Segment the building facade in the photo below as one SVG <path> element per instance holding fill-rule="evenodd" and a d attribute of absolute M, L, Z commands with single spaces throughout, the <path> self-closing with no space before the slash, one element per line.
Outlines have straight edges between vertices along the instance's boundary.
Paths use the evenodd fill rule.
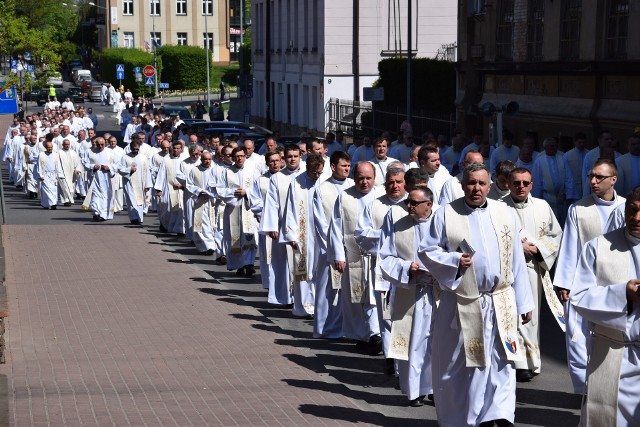
<path fill-rule="evenodd" d="M 640 123 L 640 26 L 631 24 L 640 22 L 640 2 L 629 0 L 461 0 L 459 12 L 459 26 L 457 119 L 459 128 L 468 136 L 474 129 L 483 128 L 487 136 L 489 125 L 495 122 L 495 117 L 483 116 L 478 108 L 487 101 L 499 108 L 512 101 L 519 103 L 518 114 L 503 117 L 504 125 L 520 139 L 528 133 L 538 136 L 539 142 L 547 136 L 559 137 L 562 148 L 570 148 L 573 134 L 584 131 L 592 142 L 602 129 L 609 129 L 619 142 L 623 142 Z"/>
<path fill-rule="evenodd" d="M 363 88 L 370 87 L 378 78 L 378 63 L 382 58 L 406 55 L 408 39 L 408 20 L 411 19 L 412 52 L 418 57 L 435 57 L 442 45 L 456 43 L 457 3 L 429 0 L 353 0 L 348 2 L 337 0 L 252 0 L 252 37 L 253 95 L 251 106 L 251 119 L 276 129 L 285 126 L 324 132 L 327 121 L 326 107 L 330 98 L 362 100 Z M 411 18 L 408 8 L 411 1 Z"/>
<path fill-rule="evenodd" d="M 105 19 L 97 19 L 103 25 L 98 25 L 99 48 L 116 47 L 125 47 L 152 50 L 154 40 L 159 45 L 169 44 L 174 45 L 190 45 L 208 47 L 212 53 L 212 63 L 229 63 L 231 50 L 230 10 L 229 0 L 95 0 L 98 11 L 98 18 L 102 14 Z"/>

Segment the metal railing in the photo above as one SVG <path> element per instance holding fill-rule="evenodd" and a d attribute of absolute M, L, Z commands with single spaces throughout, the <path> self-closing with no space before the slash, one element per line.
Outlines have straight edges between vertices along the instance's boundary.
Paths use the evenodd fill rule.
<path fill-rule="evenodd" d="M 377 107 L 367 101 L 356 102 L 331 97 L 326 107 L 328 118 L 327 131 L 334 131 L 341 130 L 347 135 L 353 136 L 355 132 L 375 137 L 384 131 L 398 132 L 402 123 L 406 119 L 406 109 L 397 107 Z M 412 122 L 414 136 L 419 137 L 425 132 L 430 131 L 436 136 L 443 133 L 449 140 L 454 134 L 456 125 L 455 118 L 455 113 L 428 112 L 423 110 L 414 110 Z"/>

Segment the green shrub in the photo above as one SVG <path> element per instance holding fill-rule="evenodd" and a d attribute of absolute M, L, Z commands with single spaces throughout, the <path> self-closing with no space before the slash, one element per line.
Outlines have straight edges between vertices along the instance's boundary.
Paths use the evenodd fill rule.
<path fill-rule="evenodd" d="M 135 81 L 134 67 L 138 67 L 143 68 L 147 65 L 154 65 L 153 53 L 145 52 L 139 49 L 123 48 L 111 48 L 102 50 L 102 60 L 101 65 L 103 80 L 111 82 L 117 87 L 119 83 L 116 78 L 116 64 L 124 64 L 125 70 L 125 79 L 121 81 L 125 88 L 130 88 L 135 96 L 142 96 L 148 92 L 153 92 L 155 89 L 145 86 L 144 81 L 140 82 Z M 156 78 L 161 75 L 162 69 L 162 60 L 161 56 L 157 56 L 157 63 Z"/>

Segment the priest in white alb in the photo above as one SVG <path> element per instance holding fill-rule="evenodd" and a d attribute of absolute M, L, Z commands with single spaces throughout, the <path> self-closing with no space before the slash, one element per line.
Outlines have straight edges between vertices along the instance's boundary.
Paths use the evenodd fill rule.
<path fill-rule="evenodd" d="M 565 329 L 564 308 L 554 291 L 550 276 L 550 272 L 556 260 L 562 236 L 562 229 L 551 208 L 545 200 L 533 197 L 530 193 L 533 185 L 531 172 L 524 168 L 516 168 L 511 172 L 509 181 L 510 195 L 502 200 L 514 209 L 520 221 L 521 229 L 519 234 L 527 265 L 527 269 L 533 297 L 536 306 L 532 314 L 532 321 L 519 327 L 519 334 L 526 351 L 526 360 L 516 362 L 516 379 L 520 382 L 527 382 L 541 372 L 540 327 L 541 298 L 543 294 L 555 320 L 564 333 Z"/>
<path fill-rule="evenodd" d="M 88 152 L 85 157 L 81 159 L 91 181 L 87 194 L 83 203 L 83 208 L 92 212 L 94 221 L 100 222 L 113 219 L 113 198 L 112 183 L 111 179 L 116 172 L 116 168 L 112 160 L 112 151 L 105 149 L 106 142 L 104 138 L 100 137 L 95 137 L 95 149 Z"/>
<path fill-rule="evenodd" d="M 184 187 L 177 178 L 180 165 L 186 156 L 183 156 L 183 146 L 181 141 L 177 140 L 171 144 L 171 156 L 165 156 L 160 158 L 156 180 L 154 186 L 157 198 L 157 209 L 159 222 L 161 231 L 183 235 L 185 231 L 183 211 L 183 194 Z"/>
<path fill-rule="evenodd" d="M 301 317 L 313 316 L 315 301 L 315 287 L 316 273 L 315 269 L 318 253 L 316 239 L 318 232 L 313 213 L 313 197 L 324 168 L 324 160 L 320 154 L 309 154 L 306 161 L 306 170 L 291 181 L 288 192 L 285 208 L 285 213 L 281 227 L 280 242 L 289 244 L 293 251 L 292 261 L 289 265 L 289 269 L 293 277 L 293 315 Z"/>
<path fill-rule="evenodd" d="M 201 153 L 199 164 L 191 168 L 186 179 L 186 190 L 193 196 L 192 217 L 190 220 L 193 230 L 193 241 L 197 249 L 201 254 L 208 255 L 214 255 L 219 249 L 216 239 L 215 232 L 215 212 L 214 205 L 217 194 L 211 190 L 215 189 L 216 179 L 212 172 L 213 154 L 207 151 Z"/>
<path fill-rule="evenodd" d="M 40 182 L 41 206 L 46 209 L 56 209 L 58 201 L 58 183 L 59 179 L 64 179 L 61 168 L 58 154 L 53 152 L 53 144 L 50 140 L 45 143 L 45 152 L 40 153 L 38 160 L 34 168 L 34 176 L 36 180 Z"/>
<path fill-rule="evenodd" d="M 570 303 L 588 324 L 591 334 L 591 351 L 587 367 L 587 381 L 586 398 L 583 402 L 581 425 L 588 427 L 615 426 L 622 427 L 639 425 L 640 400 L 640 331 L 640 190 L 636 189 L 627 197 L 625 212 L 626 226 L 592 240 L 587 243 L 581 254 L 571 291 Z"/>
<path fill-rule="evenodd" d="M 407 395 L 411 406 L 422 406 L 426 397 L 433 401 L 431 338 L 436 298 L 438 294 L 437 283 L 417 256 L 419 245 L 428 232 L 428 228 L 433 209 L 433 193 L 427 187 L 420 187 L 410 192 L 405 200 L 409 215 L 395 216 L 392 210 L 388 212 L 382 225 L 378 252 L 379 266 L 382 276 L 391 286 L 391 299 L 390 317 L 392 321 L 390 343 L 388 356 L 397 360 L 399 381 L 402 392 Z"/>
<path fill-rule="evenodd" d="M 487 167 L 474 162 L 465 169 L 462 182 L 465 197 L 452 202 L 435 212 L 428 234 L 419 245 L 419 258 L 438 282 L 443 290 L 433 328 L 433 385 L 438 421 L 442 427 L 475 426 L 485 422 L 505 426 L 513 425 L 515 416 L 516 386 L 514 362 L 525 358 L 524 350 L 518 343 L 518 322 L 530 322 L 531 311 L 535 308 L 516 221 L 506 204 L 487 199 L 490 177 Z"/>
<path fill-rule="evenodd" d="M 134 139 L 130 144 L 130 152 L 121 157 L 118 167 L 118 171 L 123 179 L 124 198 L 131 224 L 141 224 L 144 219 L 145 209 L 147 205 L 147 194 L 152 185 L 151 182 L 150 170 L 147 165 L 149 161 L 147 157 L 139 152 L 141 143 L 138 139 Z"/>
<path fill-rule="evenodd" d="M 353 186 L 353 180 L 349 177 L 351 166 L 351 157 L 344 151 L 339 150 L 333 152 L 330 157 L 331 177 L 319 185 L 314 197 L 314 219 L 318 233 L 316 241 L 318 246 L 317 264 L 314 269 L 316 277 L 315 285 L 314 338 L 321 338 L 338 339 L 342 337 L 342 313 L 340 297 L 340 289 L 341 279 L 340 275 L 327 260 L 327 248 L 328 232 L 335 202 L 338 197 L 344 190 Z"/>
<path fill-rule="evenodd" d="M 74 199 L 75 181 L 80 178 L 84 170 L 77 153 L 71 149 L 71 143 L 69 139 L 65 139 L 62 144 L 62 149 L 58 151 L 61 165 L 61 169 L 64 176 L 64 180 L 60 180 L 60 198 L 64 206 L 72 206 Z"/>

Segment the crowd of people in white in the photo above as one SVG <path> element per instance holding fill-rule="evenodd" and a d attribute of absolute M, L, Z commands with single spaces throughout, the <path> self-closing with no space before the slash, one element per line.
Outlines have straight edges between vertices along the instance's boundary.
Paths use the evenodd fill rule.
<path fill-rule="evenodd" d="M 586 135 L 576 134 L 574 149 L 561 154 L 556 138 L 546 138 L 538 154 L 534 138 L 528 135 L 518 147 L 507 130 L 499 147 L 489 146 L 478 131 L 471 142 L 456 134 L 450 147 L 445 137 L 427 134 L 417 142 L 406 124 L 396 139 L 386 132 L 377 138 L 359 137 L 347 148 L 340 131 L 322 140 L 303 134 L 299 143 L 282 147 L 269 136 L 258 154 L 254 142 L 189 133 L 179 122 L 153 113 L 145 114 L 147 128 L 134 119 L 125 129 L 126 148 L 121 148 L 115 135 L 96 136 L 90 119 L 82 110 L 71 111 L 56 105 L 21 122 L 16 119 L 5 137 L 3 160 L 8 164 L 9 180 L 31 198 L 39 197 L 43 208 L 72 205 L 78 197 L 96 221 L 106 221 L 125 209 L 132 224 L 142 224 L 148 211 L 156 211 L 161 231 L 186 236 L 202 254 L 210 255 L 238 276 L 252 277 L 259 257 L 261 278 L 269 303 L 291 307 L 293 316 L 312 319 L 314 338 L 353 340 L 361 350 L 384 355 L 386 373 L 396 375 L 411 407 L 434 401 L 440 426 L 514 425 L 516 381 L 530 381 L 541 372 L 540 315 L 542 296 L 566 337 L 569 373 L 576 393 L 586 394 L 582 417 L 584 425 L 637 425 L 639 415 L 640 341 L 640 279 L 640 190 L 640 134 L 630 135 L 625 156 L 615 152 L 612 133 L 601 131 L 596 148 L 586 149 Z"/>

